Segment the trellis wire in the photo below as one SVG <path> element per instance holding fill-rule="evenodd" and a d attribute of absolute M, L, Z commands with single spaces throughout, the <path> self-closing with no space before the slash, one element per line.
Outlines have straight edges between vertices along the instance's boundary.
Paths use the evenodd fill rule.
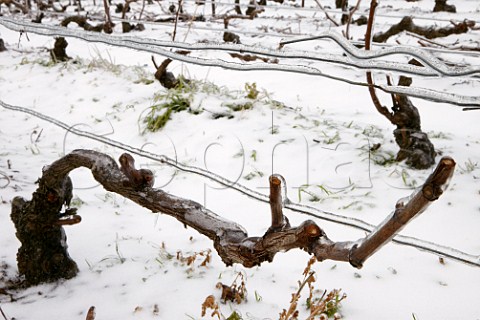
<path fill-rule="evenodd" d="M 160 155 L 150 152 L 86 131 L 80 130 L 56 119 L 28 108 L 8 104 L 0 99 L 0 106 L 8 110 L 20 112 L 28 114 L 53 124 L 69 132 L 137 155 L 151 160 L 166 164 L 184 172 L 196 174 L 233 189 L 253 199 L 266 203 L 270 203 L 269 196 L 250 189 L 236 182 L 232 181 L 212 172 L 198 167 L 182 164 L 164 155 Z M 441 245 L 435 243 L 412 237 L 401 235 L 396 235 L 391 242 L 412 247 L 474 266 L 480 267 L 480 257 L 466 253 L 454 248 Z M 343 216 L 305 205 L 289 202 L 284 203 L 284 207 L 295 212 L 311 216 L 327 221 L 347 226 L 368 232 L 373 231 L 376 227 L 360 219 Z"/>
<path fill-rule="evenodd" d="M 240 34 L 257 36 L 283 38 L 288 38 L 300 36 L 309 36 L 313 37 L 313 35 L 300 32 L 294 33 L 260 32 L 250 31 L 242 29 L 235 29 L 235 33 Z M 431 47 L 423 47 L 423 51 L 476 56 L 480 56 L 480 52 L 472 51 L 467 51 L 459 49 L 447 49 Z M 115 21 L 132 23 L 131 22 L 141 23 L 147 25 L 151 25 L 162 26 L 170 28 L 172 27 L 171 23 L 165 22 L 150 21 L 143 19 L 126 19 L 112 15 L 112 19 Z M 195 24 L 186 26 L 187 25 L 178 24 L 177 28 L 190 29 L 195 30 L 221 32 L 232 31 L 232 29 L 224 28 L 217 28 L 206 26 L 201 26 L 196 23 Z M 412 46 L 384 43 L 372 43 L 373 46 L 388 47 L 402 47 L 406 49 L 416 48 Z M 104 13 L 91 13 L 87 16 L 93 20 L 104 21 Z M 412 18 L 436 21 L 446 21 L 451 22 L 451 20 L 430 18 L 417 16 L 411 16 Z M 64 12 L 55 12 L 55 16 L 71 16 L 71 14 Z M 352 40 L 351 43 L 357 45 L 364 45 L 364 41 L 356 40 Z M 36 10 L 31 10 L 31 12 L 38 14 L 43 11 Z M 217 15 L 216 17 L 211 16 L 211 19 L 215 18 L 220 20 L 221 16 Z M 282 17 L 282 21 L 289 20 L 289 17 Z M 264 17 L 266 19 L 277 19 L 274 17 Z M 259 19 L 263 18 L 262 16 L 254 19 Z M 250 5 L 240 5 L 247 7 Z M 196 21 L 187 21 L 190 22 L 198 22 Z M 292 8 L 293 10 L 298 8 Z M 335 12 L 335 10 L 329 10 Z M 476 22 L 480 24 L 480 21 Z"/>
<path fill-rule="evenodd" d="M 191 44 L 123 36 L 123 37 L 110 36 L 93 32 L 72 30 L 64 27 L 50 26 L 23 21 L 18 21 L 10 18 L 0 17 L 0 24 L 12 30 L 22 32 L 29 32 L 42 35 L 74 37 L 91 42 L 99 42 L 119 47 L 124 47 L 146 52 L 159 54 L 166 57 L 184 62 L 205 66 L 211 66 L 240 71 L 280 71 L 320 76 L 358 86 L 368 86 L 368 84 L 324 73 L 320 70 L 311 66 L 297 65 L 285 65 L 264 63 L 246 64 L 225 61 L 220 59 L 208 59 L 185 56 L 162 48 L 179 48 L 191 50 L 226 50 L 240 52 L 260 53 L 266 55 L 288 58 L 320 59 L 306 54 L 292 56 L 282 51 L 263 48 L 238 45 L 213 44 Z M 329 38 L 337 42 L 348 53 L 358 59 L 370 59 L 397 54 L 409 54 L 418 58 L 430 67 L 443 75 L 456 76 L 472 75 L 480 72 L 480 67 L 449 67 L 440 61 L 420 50 L 405 50 L 401 48 L 390 48 L 372 51 L 358 50 L 351 44 L 337 33 L 331 31 L 327 31 L 318 37 Z M 465 96 L 428 89 L 397 86 L 375 85 L 378 89 L 388 93 L 402 94 L 432 101 L 445 102 L 455 105 L 467 107 L 473 107 L 480 106 L 480 97 Z M 403 66 L 401 71 L 410 70 L 415 70 L 415 66 Z M 390 68 L 395 69 L 393 64 Z"/>

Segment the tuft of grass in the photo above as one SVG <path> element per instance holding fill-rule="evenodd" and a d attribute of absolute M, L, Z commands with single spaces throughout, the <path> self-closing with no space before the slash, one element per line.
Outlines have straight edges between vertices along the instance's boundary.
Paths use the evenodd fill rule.
<path fill-rule="evenodd" d="M 370 138 L 383 138 L 384 136 L 382 130 L 378 127 L 373 125 L 369 125 L 369 126 L 363 129 L 362 134 L 363 135 Z"/>
<path fill-rule="evenodd" d="M 448 133 L 440 132 L 442 131 L 437 132 L 433 131 L 429 131 L 427 134 L 430 139 L 438 139 L 451 140 L 451 138 Z"/>
<path fill-rule="evenodd" d="M 173 95 L 170 101 L 164 103 L 152 105 L 150 111 L 143 121 L 146 123 L 146 129 L 152 132 L 155 132 L 163 128 L 166 124 L 171 118 L 171 113 L 187 110 L 190 108 L 190 100 L 184 96 L 178 95 Z"/>
<path fill-rule="evenodd" d="M 256 162 L 257 160 L 257 152 L 256 150 L 252 150 L 250 157 L 251 158 Z"/>
<path fill-rule="evenodd" d="M 396 156 L 396 154 L 392 151 L 386 150 L 383 148 L 379 148 L 371 147 L 370 145 L 366 145 L 361 147 L 362 150 L 368 153 L 372 162 L 377 165 L 387 167 L 398 162 Z"/>
<path fill-rule="evenodd" d="M 79 208 L 86 203 L 80 198 L 76 195 L 75 195 L 71 201 L 70 206 L 72 207 Z"/>
<path fill-rule="evenodd" d="M 466 173 L 470 173 L 476 170 L 479 166 L 478 167 L 478 162 L 473 162 L 470 158 L 466 161 L 465 161 L 463 166 L 459 165 L 460 172 L 464 174 Z"/>
<path fill-rule="evenodd" d="M 308 190 L 308 188 L 313 185 L 311 185 L 303 185 L 298 188 L 298 201 L 301 202 L 302 200 L 302 193 L 304 193 L 310 196 L 309 201 L 314 202 L 320 202 L 324 200 L 324 199 L 317 194 L 313 192 Z M 324 193 L 329 197 L 332 193 L 329 189 L 322 185 L 314 185 L 315 186 L 319 188 Z"/>
<path fill-rule="evenodd" d="M 260 177 L 260 178 L 264 176 L 264 173 L 256 169 L 255 170 L 249 173 L 243 177 L 244 179 L 248 181 L 254 179 L 252 178 Z"/>
<path fill-rule="evenodd" d="M 279 102 L 271 99 L 265 92 L 265 95 L 258 90 L 256 83 L 245 83 L 245 91 L 237 92 L 231 91 L 224 87 L 220 87 L 210 82 L 194 80 L 187 80 L 181 76 L 178 76 L 179 85 L 174 88 L 161 93 L 154 96 L 154 103 L 148 108 L 148 112 L 146 116 L 142 115 L 139 120 L 146 124 L 144 130 L 154 132 L 163 128 L 171 118 L 172 114 L 176 112 L 187 111 L 193 114 L 199 114 L 204 111 L 199 107 L 205 99 L 213 96 L 215 101 L 222 100 L 221 106 L 230 109 L 225 112 L 213 113 L 213 118 L 227 117 L 230 119 L 234 117 L 231 111 L 236 112 L 253 109 L 257 104 L 277 108 L 284 108 L 285 106 Z M 139 80 L 135 83 L 142 83 L 149 84 L 151 81 L 139 72 Z M 278 133 L 278 127 L 272 128 L 272 134 Z M 196 107 L 193 106 L 193 101 L 200 100 L 195 103 Z"/>
<path fill-rule="evenodd" d="M 248 102 L 240 103 L 227 103 L 224 105 L 232 110 L 232 111 L 236 112 L 253 109 L 254 103 L 249 101 Z"/>
<path fill-rule="evenodd" d="M 94 48 L 94 54 L 91 60 L 87 65 L 87 70 L 90 71 L 95 69 L 99 69 L 107 71 L 112 73 L 116 75 L 120 75 L 124 72 L 125 67 L 116 63 L 114 59 L 110 54 L 109 51 L 106 51 L 106 57 L 104 57 L 98 48 Z"/>
<path fill-rule="evenodd" d="M 333 134 L 329 134 L 324 131 L 322 131 L 323 139 L 322 138 L 321 142 L 328 145 L 336 143 L 341 140 L 340 134 L 339 131 L 337 131 Z"/>
<path fill-rule="evenodd" d="M 154 104 L 149 108 L 150 110 L 143 120 L 146 125 L 146 130 L 153 132 L 155 132 L 163 128 L 171 118 L 172 113 L 175 113 L 187 110 L 195 114 L 200 113 L 196 109 L 194 112 L 191 108 L 191 104 L 193 100 L 193 96 L 197 89 L 197 85 L 192 81 L 187 81 L 182 77 L 178 77 L 179 84 L 175 89 L 171 89 L 165 92 L 154 96 L 154 102 L 163 102 Z"/>
<path fill-rule="evenodd" d="M 254 295 L 255 293 L 255 299 L 257 302 L 261 302 L 263 299 L 263 298 L 255 289 Z"/>
<path fill-rule="evenodd" d="M 417 181 L 413 178 L 411 176 L 406 169 L 402 169 L 401 173 L 401 177 L 403 182 L 405 186 L 412 188 L 416 188 L 417 186 Z"/>
<path fill-rule="evenodd" d="M 240 314 L 239 314 L 235 311 L 231 312 L 233 313 L 225 320 L 241 320 L 243 319 Z"/>
<path fill-rule="evenodd" d="M 24 57 L 19 64 L 19 65 L 36 64 L 47 68 L 52 67 L 56 65 L 56 63 L 50 59 L 44 59 L 40 58 L 32 60 L 30 60 L 26 57 Z M 59 64 L 63 65 L 67 65 L 69 63 L 65 62 L 60 62 Z"/>
<path fill-rule="evenodd" d="M 253 84 L 247 83 L 245 83 L 245 87 L 246 97 L 249 99 L 255 100 L 258 99 L 259 93 L 260 93 L 257 88 L 257 86 L 255 82 L 251 83 Z"/>
<path fill-rule="evenodd" d="M 133 81 L 133 83 L 138 84 L 150 85 L 156 81 L 150 72 L 147 72 L 145 68 L 139 66 L 135 66 L 133 70 L 134 70 L 134 74 L 136 78 L 137 79 Z"/>

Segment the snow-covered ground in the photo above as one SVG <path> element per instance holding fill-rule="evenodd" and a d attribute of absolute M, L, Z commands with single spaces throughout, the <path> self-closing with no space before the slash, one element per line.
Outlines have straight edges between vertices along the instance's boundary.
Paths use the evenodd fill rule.
<path fill-rule="evenodd" d="M 375 109 L 366 88 L 321 77 L 274 71 L 234 71 L 173 61 L 168 70 L 195 80 L 199 87 L 191 93 L 191 107 L 204 111 L 197 115 L 186 112 L 174 113 L 165 127 L 156 133 L 146 132 L 143 119 L 152 105 L 163 103 L 167 91 L 154 79 L 150 53 L 67 38 L 70 61 L 52 64 L 47 48 L 53 48 L 53 37 L 17 33 L 0 26 L 0 35 L 9 51 L 0 53 L 0 100 L 11 105 L 26 107 L 79 129 L 177 160 L 181 163 L 206 169 L 267 195 L 268 177 L 272 172 L 283 174 L 288 184 L 288 197 L 292 201 L 378 225 L 393 209 L 397 200 L 408 195 L 425 180 L 431 170 L 411 170 L 403 163 L 378 164 L 382 157 L 390 157 L 398 151 L 392 135 L 393 127 Z M 214 286 L 220 281 L 229 285 L 241 271 L 245 275 L 249 301 L 238 305 L 230 302 L 219 306 L 226 317 L 236 310 L 245 319 L 275 319 L 289 303 L 310 257 L 300 249 L 277 254 L 273 262 L 249 270 L 239 265 L 225 267 L 208 239 L 170 217 L 155 214 L 98 186 L 88 171 L 79 168 L 72 173 L 75 200 L 83 222 L 66 228 L 70 255 L 78 264 L 81 272 L 73 279 L 12 292 L 12 297 L 0 291 L 0 306 L 8 319 L 85 319 L 88 308 L 95 305 L 98 319 L 200 319 L 202 301 L 212 293 L 219 300 L 221 292 Z M 341 315 L 346 319 L 480 319 L 479 292 L 480 268 L 446 259 L 441 264 L 438 256 L 411 248 L 390 243 L 371 257 L 360 271 L 342 262 L 328 261 L 315 264 L 317 290 L 340 288 L 349 296 L 342 304 Z M 413 99 L 421 114 L 423 131 L 427 132 L 439 153 L 453 157 L 458 167 L 446 193 L 423 214 L 404 229 L 401 233 L 477 255 L 480 251 L 480 143 L 480 111 L 464 111 L 453 105 Z M 43 167 L 76 148 L 96 149 L 117 158 L 124 150 L 69 133 L 56 125 L 24 113 L 0 108 L 0 285 L 17 274 L 15 257 L 19 245 L 9 214 L 12 199 L 18 195 L 30 200 Z M 178 196 L 197 201 L 218 214 L 243 225 L 251 235 L 263 235 L 270 223 L 270 206 L 201 177 L 135 156 L 137 163 L 155 171 L 156 187 Z M 241 31 L 269 30 L 273 35 L 241 35 L 242 43 L 278 48 L 280 30 L 306 36 L 330 29 L 340 32 L 346 27 L 332 27 L 322 12 L 271 9 L 255 20 L 231 20 L 231 27 Z M 431 13 L 434 0 L 417 2 L 381 1 L 378 12 L 375 28 L 383 31 L 406 14 L 439 19 L 473 19 L 480 23 L 480 4 L 476 1 L 454 1 L 459 14 Z M 480 86 L 478 78 L 415 78 L 415 86 L 476 97 Z M 222 32 L 204 31 L 198 27 L 221 28 L 224 20 L 208 20 L 188 28 L 178 28 L 177 40 L 193 43 L 204 40 L 221 41 Z M 365 236 L 362 231 L 313 218 L 334 241 L 355 240 Z M 315 63 L 324 72 L 364 83 L 365 72 L 339 65 Z M 330 40 L 319 40 L 288 45 L 297 49 L 342 54 L 341 48 Z M 435 40 L 448 45 L 479 46 L 479 30 Z M 170 41 L 173 26 L 146 24 L 147 30 L 132 35 Z M 177 251 L 186 256 L 212 249 L 211 262 L 204 268 L 199 257 L 192 268 L 176 258 Z M 434 53 L 451 62 L 479 65 L 478 55 Z M 286 210 L 292 226 L 312 217 Z M 227 53 L 200 51 L 198 57 L 227 59 Z M 246 98 L 245 84 L 255 85 L 259 92 L 256 100 Z M 253 102 L 253 108 L 234 112 L 227 104 Z M 354 40 L 362 39 L 366 27 L 350 26 Z M 404 34 L 394 38 L 403 44 L 416 44 L 417 39 Z M 449 25 L 445 21 L 414 20 L 422 25 Z M 369 159 L 368 148 L 378 142 L 382 147 Z M 386 107 L 392 102 L 387 94 L 379 94 Z M 209 16 L 209 6 L 200 6 L 196 10 Z M 229 113 L 232 117 L 213 118 L 217 113 Z M 377 83 L 385 83 L 385 76 L 378 72 Z M 306 318 L 307 309 L 301 304 L 301 319 Z M 369 4 L 365 1 L 359 11 L 365 13 Z M 187 1 L 190 14 L 196 7 Z M 405 63 L 407 56 L 393 58 Z M 48 16 L 43 23 L 55 23 Z M 335 1 L 326 1 L 333 9 Z M 135 3 L 134 12 L 142 6 Z"/>

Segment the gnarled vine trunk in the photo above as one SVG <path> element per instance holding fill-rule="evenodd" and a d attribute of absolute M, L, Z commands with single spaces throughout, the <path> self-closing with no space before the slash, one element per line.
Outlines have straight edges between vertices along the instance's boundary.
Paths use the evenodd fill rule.
<path fill-rule="evenodd" d="M 429 203 L 436 200 L 443 192 L 454 170 L 455 162 L 450 158 L 444 157 L 420 190 L 415 191 L 407 203 L 397 203 L 394 212 L 372 232 L 364 238 L 357 241 L 335 242 L 329 239 L 325 233 L 315 222 L 308 220 L 293 228 L 282 212 L 283 204 L 281 194 L 281 177 L 273 174 L 270 178 L 270 198 L 272 221 L 271 226 L 263 236 L 249 237 L 247 231 L 237 223 L 224 219 L 196 202 L 171 195 L 159 189 L 153 188 L 153 172 L 143 169 L 135 170 L 133 157 L 127 153 L 120 156 L 120 168 L 110 156 L 91 150 L 76 150 L 45 167 L 38 187 L 29 202 L 17 196 L 13 201 L 11 217 L 17 230 L 16 234 L 21 243 L 17 256 L 19 272 L 25 276 L 27 286 L 75 276 L 78 271 L 77 264 L 69 257 L 63 226 L 76 224 L 82 221 L 75 208 L 68 208 L 72 196 L 72 184 L 68 174 L 73 168 L 84 167 L 90 169 L 94 177 L 106 190 L 117 193 L 152 211 L 170 215 L 183 224 L 189 226 L 211 239 L 216 250 L 226 266 L 239 262 L 246 267 L 258 266 L 265 261 L 272 261 L 276 253 L 296 248 L 300 248 L 313 255 L 320 261 L 329 259 L 348 262 L 359 269 L 365 260 L 386 243 L 413 218 L 422 212 Z M 67 210 L 61 212 L 65 204 Z"/>

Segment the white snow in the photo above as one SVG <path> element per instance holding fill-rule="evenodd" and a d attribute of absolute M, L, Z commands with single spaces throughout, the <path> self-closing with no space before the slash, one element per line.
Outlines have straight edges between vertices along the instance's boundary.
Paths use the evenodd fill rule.
<path fill-rule="evenodd" d="M 154 98 L 167 93 L 154 78 L 150 54 L 68 38 L 67 54 L 75 58 L 65 63 L 51 64 L 48 49 L 53 47 L 54 39 L 29 33 L 21 35 L 0 26 L 0 35 L 9 50 L 0 54 L 0 100 L 12 105 L 26 107 L 75 127 L 146 151 L 176 159 L 181 163 L 206 169 L 268 196 L 268 176 L 273 172 L 283 175 L 287 182 L 289 200 L 375 224 L 380 223 L 393 210 L 398 199 L 409 196 L 425 179 L 432 170 L 411 170 L 403 162 L 382 166 L 368 160 L 368 147 L 376 143 L 381 143 L 378 155 L 396 154 L 398 148 L 393 139 L 393 126 L 375 110 L 366 88 L 319 77 L 270 71 L 243 72 L 172 62 L 168 71 L 219 87 L 216 95 L 203 90 L 194 95 L 192 107 L 207 111 L 194 115 L 186 112 L 174 113 L 165 128 L 155 133 L 145 133 L 143 119 L 151 105 L 163 102 Z M 277 254 L 273 262 L 250 269 L 237 265 L 225 267 L 207 238 L 168 216 L 155 214 L 118 195 L 107 192 L 97 184 L 87 169 L 77 169 L 71 175 L 74 186 L 74 203 L 79 204 L 80 224 L 66 228 L 70 255 L 78 264 L 80 272 L 74 279 L 34 287 L 14 292 L 15 301 L 0 293 L 0 306 L 9 319 L 84 319 L 89 306 L 96 306 L 97 319 L 200 319 L 201 303 L 212 293 L 219 301 L 221 292 L 214 287 L 218 281 L 230 285 L 239 271 L 247 276 L 248 303 L 220 305 L 222 312 L 227 318 L 235 309 L 246 319 L 277 319 L 282 309 L 287 308 L 309 258 L 301 249 Z M 437 255 L 389 243 L 368 260 L 360 271 L 346 263 L 330 261 L 315 264 L 318 290 L 340 288 L 349 296 L 342 304 L 341 313 L 344 319 L 480 319 L 479 292 L 480 268 L 447 259 L 441 264 Z M 456 159 L 457 168 L 448 190 L 419 217 L 410 223 L 401 233 L 476 255 L 480 254 L 480 129 L 480 111 L 463 112 L 459 107 L 412 98 L 421 115 L 422 129 L 428 133 L 437 150 Z M 9 216 L 12 199 L 17 196 L 30 200 L 42 168 L 72 150 L 82 148 L 102 151 L 117 159 L 123 150 L 72 133 L 34 116 L 0 108 L 0 264 L 11 279 L 17 274 L 16 253 L 20 244 Z M 155 170 L 156 186 L 174 195 L 199 202 L 210 210 L 245 227 L 250 236 L 261 236 L 270 225 L 270 206 L 198 175 L 181 171 L 134 155 L 137 165 Z M 340 33 L 345 27 L 332 27 L 322 12 L 282 10 L 271 7 L 256 20 L 231 20 L 231 29 L 260 32 L 266 28 L 274 35 L 289 27 L 292 33 L 306 36 L 330 29 Z M 384 30 L 406 14 L 434 18 L 462 20 L 466 17 L 480 21 L 480 6 L 476 0 L 450 1 L 457 6 L 458 14 L 430 13 L 434 0 L 408 1 L 380 1 L 379 14 L 394 15 L 399 18 L 376 17 L 376 30 Z M 479 79 L 474 77 L 444 78 L 414 78 L 413 86 L 478 97 Z M 221 42 L 222 32 L 202 31 L 194 27 L 223 27 L 222 19 L 178 29 L 177 39 L 191 43 L 207 39 Z M 333 241 L 356 240 L 364 236 L 364 232 L 314 218 Z M 232 101 L 245 102 L 245 83 L 256 83 L 260 98 L 251 109 L 232 113 L 224 104 Z M 323 72 L 365 83 L 365 72 L 338 65 L 314 63 Z M 320 40 L 287 45 L 296 49 L 342 54 L 342 50 L 332 41 Z M 129 35 L 170 41 L 173 25 L 147 25 L 147 30 Z M 185 256 L 211 248 L 212 262 L 202 268 L 200 257 L 192 269 L 175 258 L 179 250 Z M 434 40 L 447 45 L 479 45 L 480 31 L 476 30 L 466 34 Z M 281 38 L 273 36 L 258 37 L 241 34 L 242 43 L 276 48 Z M 478 55 L 435 53 L 448 61 L 479 66 Z M 284 210 L 293 226 L 313 217 Z M 196 55 L 206 58 L 230 59 L 225 52 L 199 51 Z M 366 28 L 352 25 L 350 32 L 355 40 L 362 39 Z M 395 38 L 405 45 L 416 45 L 416 39 L 403 34 Z M 234 118 L 212 119 L 212 112 L 231 112 Z M 385 73 L 374 72 L 376 84 L 386 84 Z M 378 92 L 383 104 L 390 107 L 391 96 Z M 385 60 L 406 62 L 408 57 L 396 56 Z M 367 13 L 369 1 L 364 1 L 359 12 Z M 435 21 L 414 20 L 417 24 L 432 25 Z M 306 318 L 307 310 L 301 304 L 301 319 Z M 195 6 L 187 1 L 188 12 L 193 13 Z M 208 5 L 196 9 L 210 14 Z M 102 2 L 91 10 L 101 13 Z M 280 102 L 284 107 L 273 107 L 272 100 Z M 137 14 L 142 6 L 131 4 Z M 57 21 L 45 18 L 44 23 L 53 24 Z M 301 303 L 309 296 L 305 289 Z M 223 14 L 230 6 L 219 7 Z M 273 20 L 262 17 L 284 17 Z M 333 8 L 334 0 L 326 2 Z"/>

